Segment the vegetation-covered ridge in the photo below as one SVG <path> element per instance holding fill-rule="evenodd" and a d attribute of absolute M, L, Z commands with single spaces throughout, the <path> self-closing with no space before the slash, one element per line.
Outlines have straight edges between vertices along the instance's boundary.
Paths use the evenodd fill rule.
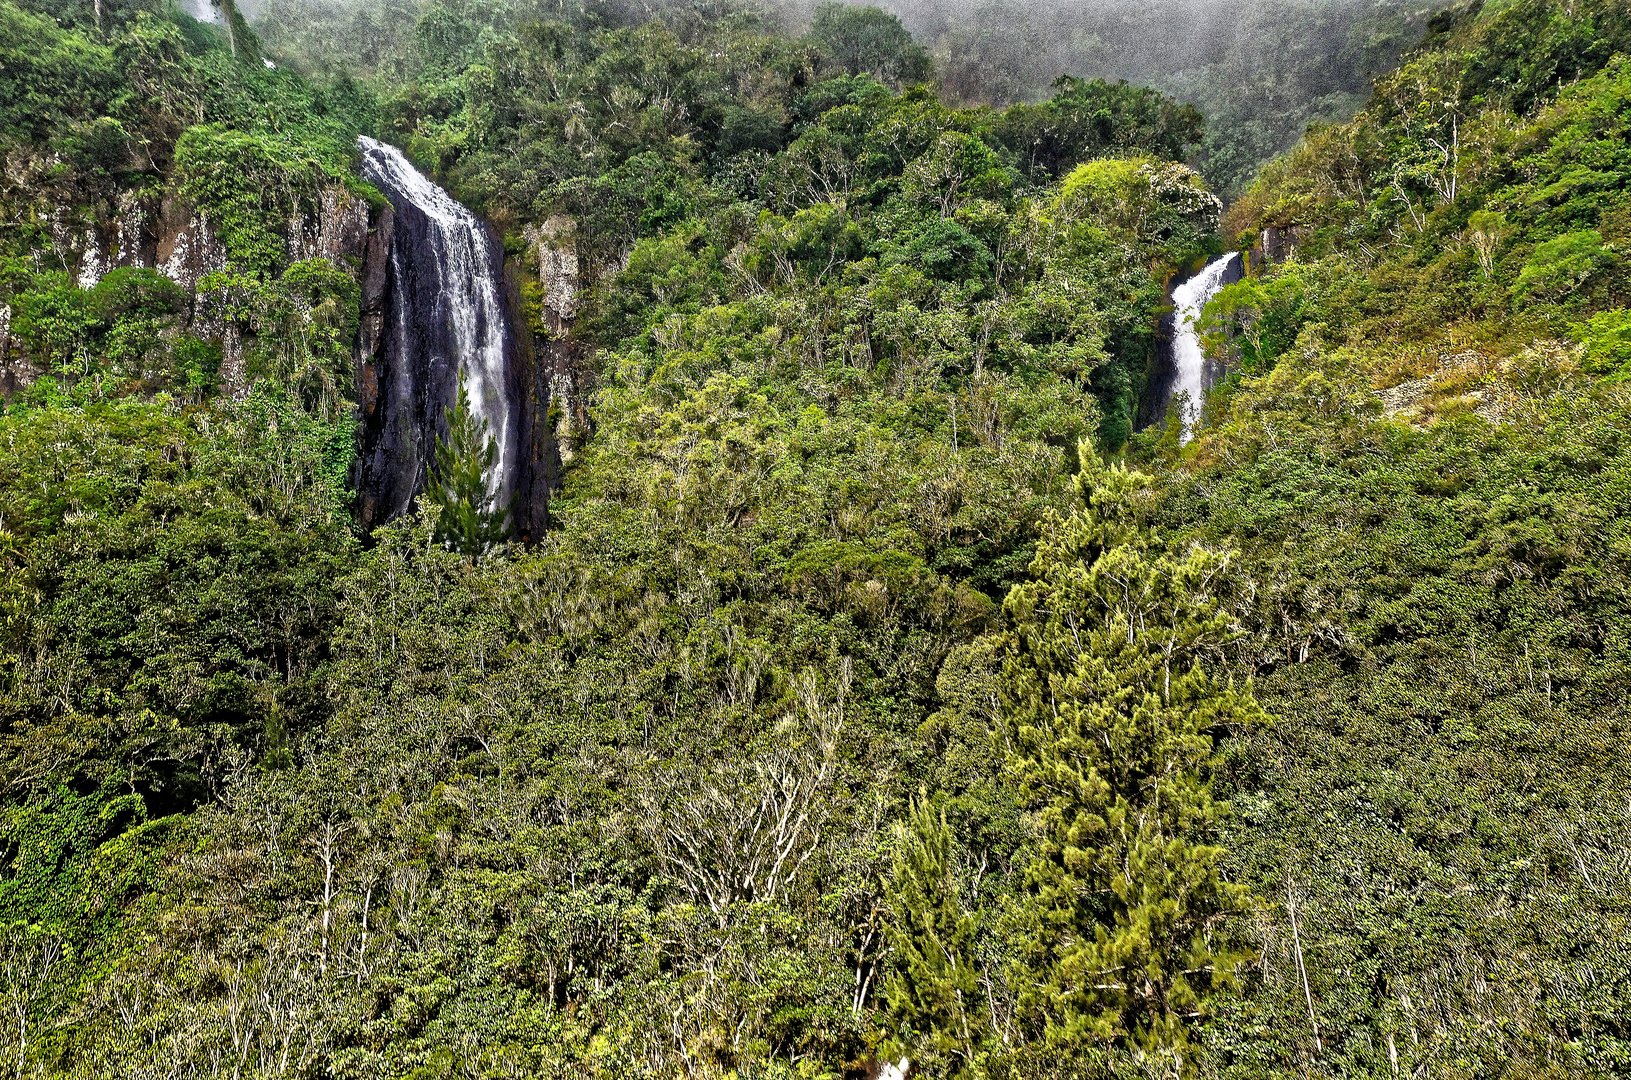
<path fill-rule="evenodd" d="M 892 20 L 833 13 L 808 40 L 785 39 L 749 18 L 607 27 L 589 18 L 482 23 L 479 9 L 439 8 L 420 19 L 411 66 L 375 88 L 307 81 L 158 6 L 97 26 L 95 11 L 9 3 L 33 84 L 152 39 L 170 51 L 141 95 L 110 75 L 41 126 L 8 125 L 8 146 L 36 177 L 7 190 L 23 224 L 9 232 L 8 347 L 28 363 L 0 421 L 0 519 L 5 526 L 3 936 L 11 1051 L 24 1075 L 552 1075 L 844 1075 L 894 1052 L 948 1070 L 997 1053 L 1011 1072 L 1053 1045 L 1115 1055 L 1171 1053 L 1189 1010 L 1234 968 L 1226 947 L 1204 973 L 1171 969 L 1122 996 L 1020 1001 L 1021 986 L 1066 964 L 1090 919 L 1121 920 L 1128 945 L 1153 960 L 1172 942 L 1200 950 L 1241 898 L 1216 880 L 1217 849 L 1201 842 L 1189 858 L 1193 911 L 1168 913 L 1154 896 L 1075 909 L 1023 874 L 1075 848 L 1066 833 L 1035 852 L 1017 800 L 994 795 L 990 879 L 965 898 L 910 884 L 908 802 L 932 847 L 936 814 L 964 821 L 919 730 L 940 708 L 947 657 L 983 680 L 1002 658 L 1044 680 L 1072 670 L 1044 613 L 1034 641 L 1002 645 L 1001 602 L 1033 557 L 1042 515 L 1077 504 L 1076 444 L 1125 440 L 1166 273 L 1209 254 L 1220 204 L 1177 158 L 1199 131 L 1195 113 L 1136 87 L 1072 82 L 1050 102 L 1017 110 L 951 109 L 862 47 Z M 354 245 L 300 259 L 302 238 L 341 199 L 378 200 L 349 177 L 352 136 L 365 127 L 395 135 L 521 240 L 554 220 L 589 271 L 571 342 L 598 385 L 549 536 L 532 551 L 495 547 L 456 494 L 481 490 L 454 437 L 423 515 L 359 537 L 347 511 L 352 390 L 340 376 L 360 315 Z M 1151 550 L 1151 598 L 1190 636 L 1178 647 L 1130 641 L 1125 724 L 1147 763 L 1108 762 L 1105 791 L 1059 792 L 1045 776 L 1055 735 L 1037 727 L 1010 763 L 1056 815 L 1127 813 L 1148 801 L 1137 778 L 1169 761 L 1205 820 L 1209 737 L 1170 695 L 1252 715 L 1248 700 L 1190 667 L 1220 631 L 1206 590 Z M 82 225 L 103 237 L 144 213 L 173 217 L 209 256 L 191 278 L 157 254 L 107 273 L 74 238 Z M 914 945 L 912 907 L 954 901 L 978 951 L 952 962 Z M 948 1044 L 943 1006 L 974 974 L 997 1010 Z M 1184 822 L 1171 794 L 1127 850 L 1160 854 Z M 72 132 L 118 124 L 103 173 L 73 156 Z M 994 793 L 1010 756 L 981 734 L 969 760 Z M 552 297 L 541 279 L 525 287 L 533 331 L 544 339 Z M 1085 610 L 1114 639 L 1135 617 Z M 219 375 L 231 340 L 242 343 L 240 379 Z M 1149 917 L 1163 925 L 1161 950 L 1137 944 Z"/>
<path fill-rule="evenodd" d="M 1513 1 L 1464 6 L 1390 77 L 1354 122 L 1318 132 L 1266 171 L 1227 216 L 1228 229 L 1277 259 L 1218 297 L 1208 313 L 1216 349 L 1241 373 L 1208 402 L 1208 424 L 1172 472 L 1160 517 L 1180 536 L 1237 547 L 1252 588 L 1236 601 L 1243 622 L 1259 628 L 1235 647 L 1275 722 L 1230 750 L 1238 772 L 1225 789 L 1238 814 L 1223 832 L 1232 874 L 1272 905 L 1260 928 L 1259 988 L 1222 1032 L 1294 1032 L 1298 1056 L 1333 1074 L 1614 1076 L 1631 1068 L 1624 1025 L 1626 884 L 1618 874 L 1625 807 L 1627 528 L 1626 276 L 1630 17 L 1621 4 Z"/>
<path fill-rule="evenodd" d="M 1374 78 L 1385 74 L 1419 41 L 1433 17 L 1453 4 L 1448 0 L 1102 0 L 985 0 L 979 4 L 946 0 L 888 0 L 882 5 L 898 13 L 932 53 L 939 83 L 953 100 L 997 104 L 1040 99 L 1060 74 L 1118 79 L 1153 87 L 1203 111 L 1208 129 L 1192 160 L 1218 192 L 1233 197 L 1250 181 L 1259 165 L 1291 148 L 1310 125 L 1346 121 L 1366 100 Z"/>
<path fill-rule="evenodd" d="M 1450 0 L 1055 0 L 985 0 L 977 4 L 940 0 L 886 0 L 882 11 L 813 0 L 764 0 L 701 5 L 598 0 L 581 8 L 595 26 L 609 31 L 659 20 L 684 38 L 709 37 L 728 25 L 737 41 L 745 27 L 775 28 L 848 68 L 893 83 L 928 82 L 953 104 L 997 106 L 1039 102 L 1053 95 L 1059 77 L 1120 80 L 1157 89 L 1205 113 L 1210 123 L 1190 159 L 1219 193 L 1237 194 L 1261 163 L 1293 146 L 1308 125 L 1346 120 L 1365 102 L 1372 79 L 1389 71 Z M 502 71 L 509 66 L 507 33 L 532 19 L 571 21 L 573 5 L 518 0 L 477 4 L 411 0 L 362 5 L 352 0 L 258 0 L 254 22 L 276 51 L 317 67 L 370 72 L 382 85 L 398 88 L 421 108 L 439 110 L 457 102 L 455 96 L 413 90 L 423 65 L 448 73 Z"/>
<path fill-rule="evenodd" d="M 1316 131 L 1262 174 L 1223 220 L 1254 271 L 1211 304 L 1203 328 L 1226 371 L 1193 441 L 1130 429 L 1169 275 L 1218 254 L 1219 200 L 1182 160 L 1203 134 L 1196 112 L 1149 89 L 1070 80 L 1037 105 L 959 108 L 920 83 L 934 58 L 878 10 L 825 8 L 793 37 L 750 10 L 436 2 L 349 12 L 389 39 L 377 65 L 259 17 L 270 57 L 158 5 L 0 0 L 6 186 L 3 362 L 26 359 L 0 418 L 0 993 L 0 1057 L 21 1076 L 861 1077 L 905 1058 L 916 1077 L 1615 1076 L 1629 1072 L 1624 858 L 1629 479 L 1624 269 L 1629 21 L 1611 0 L 1504 0 L 1447 14 L 1351 122 Z M 305 226 L 379 206 L 350 175 L 359 130 L 392 138 L 504 229 L 530 332 L 582 400 L 550 531 L 531 549 L 503 544 L 471 513 L 484 447 L 457 424 L 420 511 L 363 536 L 350 513 L 360 269 L 348 243 L 309 245 Z M 208 269 L 172 279 L 163 259 L 87 274 L 81 232 L 114 238 L 134 207 L 198 239 Z"/>

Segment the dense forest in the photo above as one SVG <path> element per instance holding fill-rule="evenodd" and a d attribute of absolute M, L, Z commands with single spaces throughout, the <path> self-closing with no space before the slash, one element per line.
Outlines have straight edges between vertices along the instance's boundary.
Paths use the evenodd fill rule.
<path fill-rule="evenodd" d="M 1215 191 L 1233 197 L 1267 159 L 1291 148 L 1310 124 L 1347 120 L 1364 102 L 1372 80 L 1394 67 L 1403 51 L 1420 41 L 1430 17 L 1451 6 L 1448 0 L 1159 0 L 1083 3 L 1072 0 L 887 0 L 881 5 L 896 13 L 932 54 L 938 83 L 952 101 L 998 105 L 1041 100 L 1061 75 L 1118 79 L 1156 88 L 1200 109 L 1207 119 L 1205 134 L 1191 153 Z M 781 10 L 798 14 L 810 4 L 782 0 Z"/>
<path fill-rule="evenodd" d="M 656 1078 L 1610 1077 L 1631 1075 L 1631 777 L 1619 759 L 1631 728 L 1631 15 L 1620 0 L 848 6 L 644 0 L 218 0 L 0 0 L 0 1069 L 19 1077 Z M 429 299 L 409 311 L 414 259 L 462 237 L 459 287 L 504 316 L 457 327 L 501 346 L 517 435 L 469 387 L 469 356 L 440 357 L 447 404 L 400 388 L 418 326 L 448 319 Z M 1184 331 L 1207 351 L 1206 392 L 1191 426 L 1159 375 Z M 401 408 L 434 438 L 396 445 L 413 499 L 395 507 L 370 469 Z M 1187 331 L 1172 318 L 1174 284 L 1233 255 L 1239 268 Z M 521 439 L 528 485 L 494 485 Z"/>
<path fill-rule="evenodd" d="M 1213 190 L 1229 197 L 1239 193 L 1260 164 L 1292 147 L 1310 124 L 1347 120 L 1368 97 L 1372 79 L 1394 68 L 1404 50 L 1420 40 L 1431 17 L 1451 6 L 1450 0 L 1101 0 L 884 0 L 881 11 L 863 19 L 818 0 L 765 0 L 754 12 L 766 25 L 795 36 L 808 33 L 832 58 L 883 79 L 930 80 L 944 100 L 961 106 L 1035 104 L 1051 97 L 1060 78 L 1096 78 L 1156 88 L 1205 114 L 1206 128 L 1186 152 L 1186 161 L 1202 167 Z M 447 66 L 449 53 L 476 46 L 482 33 L 561 6 L 541 0 L 506 0 L 464 5 L 460 36 L 437 38 L 427 54 L 419 0 L 391 0 L 365 5 L 346 0 L 243 0 L 244 10 L 256 12 L 263 37 L 310 71 L 367 73 L 383 85 L 415 86 L 424 60 Z M 636 26 L 660 11 L 665 18 L 716 19 L 736 10 L 727 2 L 666 7 L 650 0 L 593 0 L 585 9 L 603 26 Z M 468 70 L 474 55 L 452 67 Z"/>

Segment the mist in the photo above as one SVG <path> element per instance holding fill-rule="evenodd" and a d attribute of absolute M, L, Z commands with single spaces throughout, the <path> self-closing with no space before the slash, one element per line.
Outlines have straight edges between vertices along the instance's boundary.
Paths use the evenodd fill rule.
<path fill-rule="evenodd" d="M 1237 194 L 1263 162 L 1288 149 L 1311 125 L 1346 120 L 1363 104 L 1376 77 L 1394 68 L 1403 52 L 1422 40 L 1430 15 L 1451 5 L 1449 0 L 971 0 L 876 0 L 895 15 L 933 55 L 941 94 L 961 104 L 998 106 L 1045 98 L 1059 76 L 1116 80 L 1151 86 L 1202 110 L 1207 133 L 1192 158 L 1220 193 Z M 808 19 L 812 0 L 782 0 L 788 18 Z"/>
<path fill-rule="evenodd" d="M 895 15 L 932 56 L 939 94 L 953 104 L 999 106 L 1045 99 L 1061 76 L 1125 81 L 1153 87 L 1201 110 L 1207 133 L 1191 157 L 1220 193 L 1238 193 L 1263 162 L 1289 148 L 1311 124 L 1344 121 L 1361 106 L 1375 77 L 1393 67 L 1404 51 L 1422 39 L 1429 16 L 1456 0 L 877 0 L 875 5 Z M 273 52 L 302 60 L 305 66 L 367 75 L 392 62 L 418 33 L 443 65 L 460 43 L 443 42 L 424 17 L 439 8 L 452 8 L 496 30 L 543 19 L 591 20 L 615 28 L 656 19 L 695 30 L 727 15 L 755 15 L 793 34 L 803 33 L 823 0 L 238 0 Z M 211 0 L 185 0 L 206 7 Z"/>

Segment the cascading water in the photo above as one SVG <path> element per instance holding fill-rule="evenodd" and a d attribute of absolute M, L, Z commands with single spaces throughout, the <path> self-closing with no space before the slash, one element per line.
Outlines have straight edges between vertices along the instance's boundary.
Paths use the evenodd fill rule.
<path fill-rule="evenodd" d="M 1188 442 L 1200 415 L 1209 382 L 1206 357 L 1200 341 L 1197 326 L 1203 308 L 1226 284 L 1239 279 L 1238 267 L 1240 255 L 1232 252 L 1209 264 L 1198 273 L 1174 288 L 1171 345 L 1172 378 L 1168 405 L 1177 405 L 1182 394 L 1183 405 L 1181 442 Z"/>
<path fill-rule="evenodd" d="M 482 221 L 415 169 L 397 148 L 362 136 L 363 175 L 385 193 L 392 206 L 387 276 L 376 349 L 382 362 L 366 376 L 377 384 L 366 394 L 359 482 L 366 521 L 380 521 L 404 512 L 425 485 L 437 438 L 446 434 L 446 415 L 463 388 L 474 420 L 485 423 L 498 452 L 485 478 L 491 506 L 505 506 L 514 492 L 520 445 L 511 361 L 515 340 L 504 299 L 501 249 Z"/>
<path fill-rule="evenodd" d="M 222 26 L 226 26 L 226 17 L 223 11 L 209 0 L 185 0 L 184 9 L 190 16 L 200 22 Z"/>

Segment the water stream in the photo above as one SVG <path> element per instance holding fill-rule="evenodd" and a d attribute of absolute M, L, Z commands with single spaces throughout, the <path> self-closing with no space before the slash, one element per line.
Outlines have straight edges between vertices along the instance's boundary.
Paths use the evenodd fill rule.
<path fill-rule="evenodd" d="M 502 505 L 513 492 L 518 452 L 518 412 L 511 398 L 512 330 L 504 301 L 501 249 L 483 221 L 418 171 L 397 148 L 362 136 L 363 175 L 385 193 L 396 216 L 390 246 L 390 289 L 385 329 L 388 373 L 381 386 L 382 436 L 364 470 L 373 475 L 392 515 L 403 512 L 425 483 L 437 439 L 446 433 L 446 416 L 462 387 L 476 422 L 484 424 L 498 451 L 485 480 L 492 506 Z"/>
<path fill-rule="evenodd" d="M 1171 404 L 1183 408 L 1181 442 L 1188 442 L 1200 417 L 1206 391 L 1210 388 L 1207 363 L 1196 326 L 1204 307 L 1229 281 L 1239 279 L 1235 271 L 1240 259 L 1239 253 L 1232 252 L 1209 264 L 1199 272 L 1174 288 L 1172 297 L 1174 306 L 1171 345 L 1173 375 L 1169 400 Z"/>

